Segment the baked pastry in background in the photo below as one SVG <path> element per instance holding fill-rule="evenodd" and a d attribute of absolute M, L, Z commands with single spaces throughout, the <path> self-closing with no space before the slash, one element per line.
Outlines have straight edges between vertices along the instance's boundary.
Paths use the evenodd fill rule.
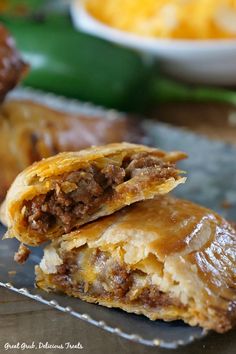
<path fill-rule="evenodd" d="M 14 88 L 21 79 L 26 73 L 28 69 L 28 65 L 23 61 L 20 55 L 16 49 L 15 44 L 13 39 L 5 28 L 0 23 L 0 102 L 3 100 L 8 91 Z"/>
<path fill-rule="evenodd" d="M 1 163 L 0 186 L 0 202 L 4 198 L 8 189 L 15 178 L 19 173 L 34 162 L 64 151 L 77 151 L 92 145 L 100 145 L 120 141 L 140 142 L 143 134 L 139 122 L 131 117 L 121 116 L 111 117 L 111 119 L 105 119 L 101 116 L 85 116 L 81 114 L 76 115 L 63 113 L 49 108 L 50 107 L 25 100 L 11 100 L 5 102 L 0 108 L 0 159 Z"/>
<path fill-rule="evenodd" d="M 100 304 L 109 307 L 117 307 L 129 312 L 145 315 L 152 320 L 161 319 L 168 321 L 180 319 L 193 326 L 198 325 L 221 333 L 231 329 L 236 319 L 236 233 L 229 223 L 212 211 L 187 201 L 173 198 L 169 196 L 160 196 L 155 200 L 139 202 L 116 213 L 84 226 L 79 230 L 66 235 L 52 242 L 44 251 L 44 256 L 39 266 L 36 267 L 36 282 L 38 287 L 47 291 L 59 291 L 86 301 Z"/>
<path fill-rule="evenodd" d="M 160 194 L 168 193 L 178 185 L 185 182 L 186 178 L 181 176 L 181 172 L 175 166 L 176 162 L 187 156 L 183 153 L 179 152 L 168 153 L 157 149 L 139 145 L 124 143 L 117 143 L 98 147 L 94 147 L 76 152 L 65 152 L 33 164 L 18 175 L 8 192 L 4 205 L 3 220 L 7 223 L 8 229 L 6 237 L 17 237 L 21 242 L 31 245 L 37 245 L 45 241 L 53 239 L 78 228 L 82 225 L 103 216 L 111 214 L 125 206 L 141 200 L 150 199 Z"/>

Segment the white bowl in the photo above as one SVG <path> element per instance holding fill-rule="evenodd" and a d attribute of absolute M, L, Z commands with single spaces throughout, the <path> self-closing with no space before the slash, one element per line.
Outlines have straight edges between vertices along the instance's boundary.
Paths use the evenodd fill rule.
<path fill-rule="evenodd" d="M 174 77 L 190 82 L 205 84 L 222 85 L 232 86 L 236 84 L 236 40 L 169 40 L 144 37 L 115 29 L 104 24 L 93 17 L 87 11 L 85 5 L 86 0 L 74 0 L 71 6 L 71 14 L 75 27 L 85 32 L 110 41 L 127 47 L 135 49 L 142 53 L 157 58 L 160 64 L 162 71 Z"/>

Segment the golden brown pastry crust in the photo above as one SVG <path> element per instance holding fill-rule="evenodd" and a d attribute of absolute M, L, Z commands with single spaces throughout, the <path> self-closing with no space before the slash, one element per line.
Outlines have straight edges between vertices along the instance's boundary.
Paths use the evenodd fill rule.
<path fill-rule="evenodd" d="M 45 249 L 45 254 L 40 266 L 36 267 L 37 283 L 38 287 L 48 291 L 61 291 L 89 302 L 95 302 L 108 307 L 119 307 L 126 311 L 144 315 L 153 320 L 157 319 L 172 320 L 181 319 L 192 325 L 197 325 L 220 332 L 224 332 L 230 329 L 236 321 L 236 233 L 229 223 L 212 211 L 189 202 L 165 196 L 160 196 L 155 200 L 146 201 L 137 203 L 114 214 L 84 226 L 79 230 L 56 240 Z M 87 265 L 82 273 L 83 285 L 81 290 L 81 283 L 75 284 L 77 288 L 63 284 L 63 268 L 67 259 L 77 250 L 84 250 L 85 244 L 88 250 L 96 249 L 105 252 L 110 252 L 115 259 L 122 258 L 122 262 L 131 271 L 140 271 L 147 276 L 152 286 L 157 286 L 161 293 L 179 301 L 167 306 L 165 300 L 161 305 L 149 307 L 136 302 L 127 301 L 134 292 L 134 285 L 129 283 L 130 278 L 121 278 L 129 284 L 122 298 L 104 296 L 91 294 L 90 287 L 96 279 L 93 275 L 95 266 Z M 66 277 L 71 282 L 70 273 L 66 267 Z M 80 279 L 79 270 L 76 279 Z M 76 262 L 81 262 L 81 256 Z"/>
<path fill-rule="evenodd" d="M 34 162 L 65 151 L 76 151 L 94 145 L 99 145 L 126 140 L 132 142 L 138 142 L 142 137 L 142 132 L 139 124 L 126 116 L 113 117 L 106 119 L 101 116 L 85 116 L 81 114 L 74 115 L 60 112 L 43 105 L 26 100 L 8 100 L 0 107 L 0 159 L 1 163 L 0 186 L 0 202 L 3 200 L 8 189 L 18 174 Z"/>
<path fill-rule="evenodd" d="M 160 150 L 138 145 L 123 143 L 118 143 L 98 147 L 94 147 L 76 152 L 62 153 L 34 164 L 22 172 L 16 179 L 8 192 L 4 206 L 4 221 L 6 221 L 9 229 L 7 235 L 9 237 L 16 237 L 22 242 L 31 245 L 37 245 L 49 239 L 53 239 L 65 233 L 59 222 L 52 229 L 40 233 L 37 231 L 29 228 L 25 220 L 27 202 L 33 200 L 36 196 L 46 195 L 52 191 L 57 194 L 69 188 L 71 190 L 75 189 L 74 184 L 65 180 L 61 181 L 62 177 L 76 171 L 83 171 L 93 165 L 100 169 L 108 167 L 112 164 L 120 166 L 127 158 L 136 154 L 145 154 L 149 157 L 158 159 L 158 165 L 151 168 L 151 173 L 148 168 L 141 171 L 142 173 L 129 177 L 129 179 L 115 186 L 105 200 L 97 206 L 96 210 L 86 213 L 79 219 L 77 218 L 74 227 L 78 228 L 81 225 L 105 215 L 111 214 L 115 211 L 125 206 L 144 199 L 150 199 L 159 194 L 163 194 L 167 193 L 185 180 L 175 168 L 172 164 L 186 156 L 185 154 L 177 152 L 167 153 Z"/>

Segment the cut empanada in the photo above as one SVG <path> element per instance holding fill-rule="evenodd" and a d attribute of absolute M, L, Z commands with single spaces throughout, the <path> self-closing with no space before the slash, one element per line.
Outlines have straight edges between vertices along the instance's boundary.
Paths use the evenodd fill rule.
<path fill-rule="evenodd" d="M 48 291 L 59 291 L 86 301 L 100 304 L 109 307 L 116 307 L 132 313 L 142 314 L 153 320 L 160 319 L 168 321 L 180 319 L 191 325 L 199 325 L 207 329 L 212 329 L 218 332 L 225 332 L 232 327 L 236 319 L 236 233 L 233 227 L 218 215 L 211 211 L 187 201 L 177 199 L 167 196 L 160 196 L 155 200 L 143 201 L 127 207 L 116 213 L 84 226 L 79 230 L 66 235 L 59 239 L 55 240 L 45 248 L 45 253 L 40 265 L 36 267 L 36 282 L 38 287 Z"/>
<path fill-rule="evenodd" d="M 16 179 L 9 191 L 4 205 L 3 218 L 9 228 L 7 237 L 17 237 L 21 242 L 31 245 L 36 245 L 48 240 L 53 239 L 78 228 L 82 225 L 103 216 L 111 214 L 125 206 L 144 199 L 150 199 L 158 195 L 167 193 L 185 180 L 180 171 L 175 168 L 175 162 L 185 157 L 185 154 L 178 152 L 167 153 L 160 150 L 139 145 L 120 143 L 98 147 L 94 147 L 75 153 L 62 153 L 34 164 L 21 173 Z"/>

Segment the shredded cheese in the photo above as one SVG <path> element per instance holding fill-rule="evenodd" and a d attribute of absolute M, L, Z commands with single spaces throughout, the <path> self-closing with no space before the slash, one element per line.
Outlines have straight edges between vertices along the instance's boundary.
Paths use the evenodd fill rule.
<path fill-rule="evenodd" d="M 236 38 L 236 0 L 102 0 L 87 0 L 86 5 L 88 10 L 94 17 L 108 25 L 124 31 L 132 32 L 140 35 L 163 38 L 194 39 L 209 39 Z"/>

